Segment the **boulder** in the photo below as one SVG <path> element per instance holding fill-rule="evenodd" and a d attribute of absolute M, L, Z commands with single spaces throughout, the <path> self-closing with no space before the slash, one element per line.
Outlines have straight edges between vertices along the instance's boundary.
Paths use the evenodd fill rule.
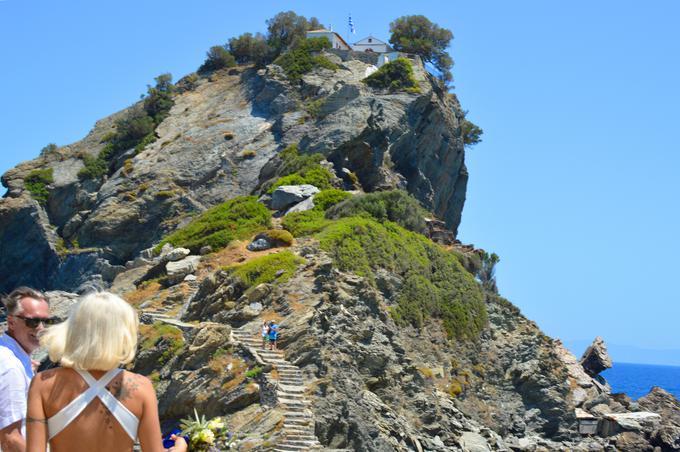
<path fill-rule="evenodd" d="M 661 420 L 661 416 L 655 413 L 647 412 L 632 412 L 630 413 L 611 413 L 603 416 L 599 429 L 602 436 L 611 436 L 623 431 L 651 432 L 658 426 Z"/>
<path fill-rule="evenodd" d="M 306 199 L 320 191 L 318 188 L 312 185 L 304 184 L 306 185 L 291 185 L 279 187 L 272 193 L 271 208 L 275 210 L 283 210 Z"/>
<path fill-rule="evenodd" d="M 163 261 L 170 262 L 178 261 L 190 255 L 190 250 L 186 248 L 179 248 L 175 248 L 169 251 L 161 256 Z"/>
<path fill-rule="evenodd" d="M 478 433 L 470 432 L 462 432 L 460 439 L 460 444 L 463 450 L 471 452 L 490 452 L 491 450 L 485 438 Z"/>
<path fill-rule="evenodd" d="M 247 245 L 247 249 L 250 251 L 261 251 L 269 249 L 273 247 L 273 245 L 270 241 L 263 237 L 261 237 L 254 240 L 254 241 Z"/>
<path fill-rule="evenodd" d="M 181 260 L 167 263 L 166 268 L 169 283 L 176 283 L 181 281 L 188 275 L 194 273 L 197 269 L 201 259 L 201 256 L 189 256 Z"/>
<path fill-rule="evenodd" d="M 607 352 L 607 349 L 603 339 L 598 336 L 586 350 L 581 358 L 580 363 L 585 371 L 591 376 L 595 376 L 607 369 L 612 367 L 612 362 Z"/>
<path fill-rule="evenodd" d="M 315 206 L 312 196 L 294 205 L 286 211 L 285 215 L 296 212 L 301 212 L 310 210 L 314 208 Z"/>

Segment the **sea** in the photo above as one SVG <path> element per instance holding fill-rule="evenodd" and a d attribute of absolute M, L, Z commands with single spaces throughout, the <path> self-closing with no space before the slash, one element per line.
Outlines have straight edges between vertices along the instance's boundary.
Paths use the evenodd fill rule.
<path fill-rule="evenodd" d="M 625 393 L 630 397 L 635 400 L 647 394 L 653 386 L 658 386 L 672 394 L 680 400 L 680 367 L 675 366 L 640 364 L 614 362 L 613 367 L 601 373 L 612 388 L 612 392 L 621 392 Z"/>

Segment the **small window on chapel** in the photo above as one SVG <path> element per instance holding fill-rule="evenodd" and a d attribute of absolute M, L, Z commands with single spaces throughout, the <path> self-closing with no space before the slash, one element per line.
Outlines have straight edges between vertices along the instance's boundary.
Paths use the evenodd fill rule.
<path fill-rule="evenodd" d="M 369 38 L 368 41 L 370 43 L 372 43 L 372 38 Z"/>

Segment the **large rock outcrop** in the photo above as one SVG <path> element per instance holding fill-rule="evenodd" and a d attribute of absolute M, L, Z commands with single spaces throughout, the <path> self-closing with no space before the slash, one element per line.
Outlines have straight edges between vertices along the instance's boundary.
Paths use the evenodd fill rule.
<path fill-rule="evenodd" d="M 455 97 L 442 91 L 416 58 L 413 62 L 421 93 L 389 93 L 367 87 L 362 81 L 371 63 L 364 55 L 342 53 L 326 55 L 339 65 L 337 70 L 318 69 L 304 76 L 300 84 L 291 84 L 277 65 L 258 71 L 245 68 L 200 79 L 194 88 L 180 90 L 168 117 L 155 129 L 156 140 L 138 153 L 131 149 L 111 163 L 111 175 L 96 181 L 78 178 L 86 156 L 96 157 L 104 146 L 106 137 L 129 109 L 100 120 L 83 140 L 44 154 L 7 172 L 1 179 L 8 192 L 0 204 L 0 249 L 0 272 L 9 276 L 0 283 L 1 292 L 23 283 L 45 288 L 76 289 L 84 283 L 104 286 L 116 276 L 97 278 L 95 274 L 107 265 L 120 266 L 185 221 L 191 215 L 238 195 L 250 194 L 276 174 L 277 151 L 292 143 L 299 143 L 300 152 L 322 152 L 339 172 L 354 172 L 366 191 L 397 187 L 407 189 L 456 230 L 461 218 L 467 181 L 460 124 L 463 113 Z M 23 182 L 33 170 L 52 168 L 54 181 L 46 186 L 50 194 L 44 206 L 31 201 Z M 96 264 L 96 272 L 78 272 L 64 266 L 70 255 L 82 255 L 83 249 Z M 311 114 L 311 104 L 318 106 Z"/>

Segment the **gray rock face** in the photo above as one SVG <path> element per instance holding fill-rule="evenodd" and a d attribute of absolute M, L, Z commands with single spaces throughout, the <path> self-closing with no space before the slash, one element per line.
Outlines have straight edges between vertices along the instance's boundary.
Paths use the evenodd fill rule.
<path fill-rule="evenodd" d="M 272 193 L 271 208 L 275 210 L 280 210 L 285 209 L 306 199 L 320 191 L 318 188 L 312 185 L 290 185 L 288 186 L 280 186 Z"/>
<path fill-rule="evenodd" d="M 607 369 L 612 367 L 612 363 L 607 351 L 607 349 L 603 339 L 598 336 L 586 350 L 581 358 L 580 362 L 584 369 L 589 375 L 594 376 Z"/>
<path fill-rule="evenodd" d="M 365 189 L 406 188 L 440 216 L 455 230 L 460 220 L 467 180 L 460 126 L 462 111 L 454 96 L 439 91 L 416 58 L 413 69 L 421 88 L 421 94 L 387 93 L 370 89 L 361 82 L 372 62 L 363 55 L 337 52 L 338 71 L 317 70 L 305 75 L 300 85 L 291 85 L 275 64 L 258 72 L 251 70 L 213 76 L 208 80 L 201 80 L 195 89 L 179 92 L 169 116 L 156 129 L 157 140 L 135 156 L 131 153 L 113 163 L 112 174 L 99 181 L 79 180 L 78 173 L 83 167 L 82 155 L 97 156 L 104 146 L 103 137 L 112 131 L 115 122 L 127 113 L 127 109 L 100 120 L 84 139 L 16 167 L 1 177 L 10 197 L 0 200 L 4 232 L 0 237 L 0 273 L 7 275 L 20 275 L 3 280 L 1 290 L 9 290 L 22 282 L 45 288 L 56 287 L 52 275 L 59 273 L 60 261 L 54 250 L 58 235 L 78 248 L 101 250 L 100 256 L 115 266 L 134 260 L 138 253 L 152 245 L 194 214 L 238 195 L 250 194 L 276 173 L 270 163 L 276 152 L 291 143 L 300 143 L 301 152 L 322 152 L 337 168 L 353 171 Z M 26 198 L 23 180 L 34 169 L 53 168 L 54 181 L 49 187 L 48 203 L 43 207 L 9 200 Z M 80 280 L 71 271 L 66 289 L 73 289 L 92 279 L 85 270 Z M 320 105 L 318 117 L 311 119 L 303 107 L 313 101 Z M 257 150 L 253 158 L 241 158 L 243 150 Z M 19 256 L 30 244 L 30 250 L 25 257 Z M 127 158 L 126 171 L 121 167 Z"/>

